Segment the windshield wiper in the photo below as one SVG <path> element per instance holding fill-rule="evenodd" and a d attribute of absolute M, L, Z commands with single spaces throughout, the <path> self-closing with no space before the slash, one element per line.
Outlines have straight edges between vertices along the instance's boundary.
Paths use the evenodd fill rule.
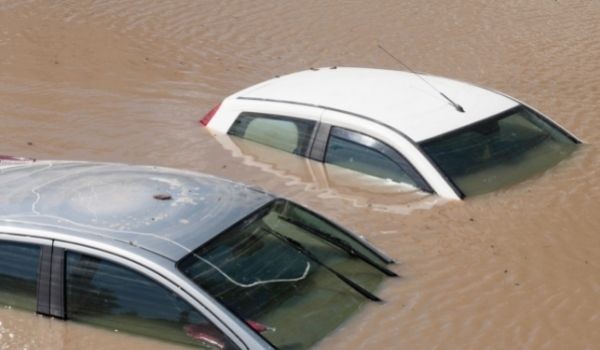
<path fill-rule="evenodd" d="M 280 219 L 298 227 L 315 235 L 330 243 L 344 251 L 350 255 L 361 259 L 367 263 L 383 273 L 388 276 L 397 277 L 398 275 L 394 272 L 390 270 L 385 267 L 378 264 L 371 259 L 369 257 L 353 248 L 349 243 L 341 239 L 330 234 L 314 228 L 309 226 L 305 224 L 283 216 L 279 215 Z"/>
<path fill-rule="evenodd" d="M 358 284 L 354 282 L 329 266 L 323 262 L 307 249 L 299 242 L 278 232 L 269 229 L 265 227 L 261 227 L 264 231 L 272 235 L 286 243 L 291 246 L 304 255 L 333 274 L 348 285 L 365 297 L 373 301 L 382 302 L 382 300 Z"/>

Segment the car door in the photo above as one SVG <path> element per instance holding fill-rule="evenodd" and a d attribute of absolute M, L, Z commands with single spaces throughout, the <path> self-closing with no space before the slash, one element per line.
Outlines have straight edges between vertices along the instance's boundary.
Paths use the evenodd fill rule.
<path fill-rule="evenodd" d="M 396 129 L 374 120 L 368 117 L 335 110 L 325 110 L 322 116 L 318 136 L 314 143 L 313 151 L 320 148 L 321 160 L 326 163 L 344 167 L 374 176 L 414 186 L 426 192 L 433 192 L 443 197 L 460 199 L 460 195 L 444 177 L 432 162 L 420 149 L 417 144 Z M 327 132 L 320 130 L 325 128 Z"/>
<path fill-rule="evenodd" d="M 63 317 L 67 320 L 106 329 L 113 332 L 121 332 L 156 339 L 164 342 L 203 349 L 245 349 L 245 345 L 210 314 L 205 313 L 201 307 L 181 289 L 166 284 L 164 277 L 139 265 L 133 255 L 128 259 L 102 251 L 63 242 L 56 242 L 54 249 L 54 258 L 60 256 L 62 276 L 53 276 L 53 293 L 62 294 L 64 302 Z"/>
<path fill-rule="evenodd" d="M 432 192 L 431 188 L 428 184 L 404 157 L 387 144 L 377 139 L 359 132 L 340 127 L 332 127 L 329 136 L 324 156 L 324 162 L 330 164 L 349 169 L 376 177 L 410 185 L 426 192 Z"/>

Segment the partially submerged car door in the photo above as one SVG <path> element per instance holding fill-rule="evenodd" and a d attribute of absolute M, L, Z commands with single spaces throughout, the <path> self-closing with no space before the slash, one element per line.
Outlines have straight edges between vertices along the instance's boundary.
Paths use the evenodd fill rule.
<path fill-rule="evenodd" d="M 107 329 L 152 338 L 170 343 L 209 349 L 243 349 L 248 347 L 226 327 L 210 313 L 205 314 L 205 308 L 183 291 L 181 286 L 173 287 L 171 281 L 164 276 L 142 266 L 132 260 L 88 247 L 62 242 L 56 242 L 52 248 L 52 272 L 49 310 L 38 310 L 39 313 Z"/>
<path fill-rule="evenodd" d="M 321 129 L 330 124 L 328 133 L 318 133 L 319 139 L 315 143 L 325 144 L 321 160 L 326 163 L 340 166 L 375 176 L 410 185 L 426 192 L 434 192 L 445 197 L 454 198 L 460 197 L 429 160 L 420 150 L 417 144 L 398 131 L 384 124 L 378 123 L 368 117 L 331 110 L 325 110 L 321 119 Z"/>

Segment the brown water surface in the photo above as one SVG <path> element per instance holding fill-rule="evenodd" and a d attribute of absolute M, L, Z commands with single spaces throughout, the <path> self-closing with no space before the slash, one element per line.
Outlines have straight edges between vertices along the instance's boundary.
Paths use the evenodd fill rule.
<path fill-rule="evenodd" d="M 84 1 L 0 0 L 0 153 L 38 158 L 99 160 L 170 166 L 207 172 L 258 185 L 291 198 L 321 212 L 362 234 L 400 262 L 395 268 L 404 278 L 389 281 L 379 293 L 387 302 L 368 306 L 319 346 L 325 349 L 598 349 L 600 344 L 600 103 L 600 0 L 549 1 L 326 1 L 218 1 L 172 0 Z M 369 180 L 289 155 L 214 137 L 198 126 L 197 120 L 225 95 L 273 76 L 316 66 L 341 65 L 402 69 L 376 48 L 379 41 L 418 71 L 469 81 L 503 91 L 536 106 L 588 143 L 567 160 L 543 174 L 512 187 L 462 202 L 444 202 L 437 198 L 379 184 L 370 187 Z M 161 348 L 164 344 L 2 309 L 0 313 L 0 349 Z"/>

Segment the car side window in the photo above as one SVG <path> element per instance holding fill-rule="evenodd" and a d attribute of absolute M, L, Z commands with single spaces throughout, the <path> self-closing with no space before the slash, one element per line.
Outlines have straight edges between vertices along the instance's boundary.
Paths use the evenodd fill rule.
<path fill-rule="evenodd" d="M 40 247 L 36 245 L 4 241 L 0 241 L 0 305 L 8 306 L 31 311 L 36 311 L 37 301 L 36 289 L 37 285 L 38 268 L 40 253 Z"/>
<path fill-rule="evenodd" d="M 115 331 L 126 332 L 206 349 L 238 349 L 235 345 L 217 328 L 198 311 L 174 293 L 151 279 L 123 266 L 99 258 L 72 252 L 66 252 L 66 314 L 69 319 L 105 328 Z"/>
<path fill-rule="evenodd" d="M 306 154 L 313 132 L 316 123 L 313 121 L 276 115 L 247 112 L 243 112 L 238 117 L 229 130 L 228 134 L 236 136 L 282 150 L 291 153 L 303 156 Z"/>
<path fill-rule="evenodd" d="M 372 137 L 360 133 L 337 127 L 332 127 L 325 155 L 325 162 L 331 164 L 346 168 L 384 179 L 389 179 L 396 182 L 408 184 L 428 192 L 432 192 L 430 187 L 404 157 L 388 145 Z"/>

